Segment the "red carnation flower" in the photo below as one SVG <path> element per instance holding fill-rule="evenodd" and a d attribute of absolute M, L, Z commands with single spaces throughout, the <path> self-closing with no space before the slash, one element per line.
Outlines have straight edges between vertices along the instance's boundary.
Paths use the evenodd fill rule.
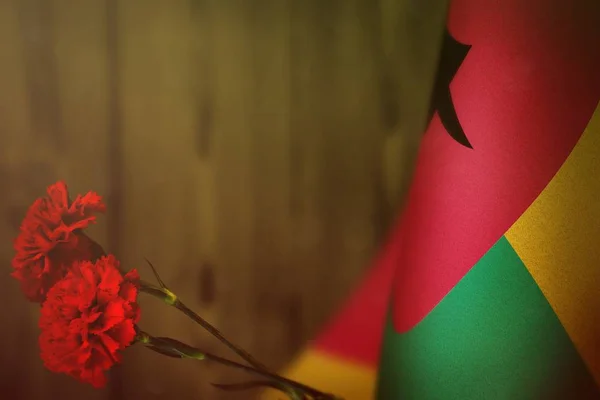
<path fill-rule="evenodd" d="M 99 258 L 95 263 L 88 261 L 76 262 L 65 277 L 59 281 L 49 290 L 47 298 L 42 307 L 39 325 L 42 331 L 39 340 L 41 351 L 41 357 L 46 367 L 53 372 L 68 374 L 95 387 L 103 387 L 106 383 L 105 372 L 121 360 L 120 351 L 132 344 L 136 335 L 136 324 L 141 316 L 137 302 L 139 274 L 134 270 L 123 276 L 120 271 L 118 261 L 113 255 Z"/>
<path fill-rule="evenodd" d="M 20 228 L 20 233 L 16 240 L 14 245 L 16 252 L 12 262 L 14 270 L 12 276 L 19 280 L 23 291 L 28 299 L 35 302 L 43 302 L 47 292 L 54 284 L 66 274 L 70 265 L 79 260 L 95 260 L 103 254 L 102 248 L 81 231 L 89 225 L 95 222 L 96 218 L 92 213 L 105 211 L 105 207 L 100 196 L 92 191 L 70 202 L 65 182 L 57 182 L 47 188 L 47 197 L 38 198 L 28 210 Z"/>

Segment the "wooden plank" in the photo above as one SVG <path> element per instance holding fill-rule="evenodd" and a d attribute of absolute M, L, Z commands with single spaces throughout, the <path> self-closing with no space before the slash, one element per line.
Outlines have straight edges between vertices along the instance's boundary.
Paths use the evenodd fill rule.
<path fill-rule="evenodd" d="M 370 259 L 382 230 L 381 224 L 382 216 L 380 180 L 380 153 L 383 140 L 376 82 L 375 61 L 372 56 L 364 12 L 367 6 L 361 1 L 330 1 L 295 2 L 292 20 L 292 132 L 295 172 L 291 178 L 296 206 L 293 211 L 294 219 L 294 255 L 297 271 L 304 271 L 299 284 L 303 306 L 304 330 L 300 338 L 306 340 L 313 335 L 348 292 Z"/>
<path fill-rule="evenodd" d="M 197 290 L 202 257 L 203 238 L 198 227 L 204 201 L 210 193 L 210 185 L 198 156 L 198 107 L 195 54 L 198 50 L 193 43 L 195 29 L 192 24 L 193 12 L 192 3 L 188 1 L 135 0 L 117 3 L 118 54 L 123 125 L 121 143 L 123 153 L 122 216 L 120 223 L 121 240 L 119 254 L 126 266 L 139 268 L 150 280 L 151 275 L 143 260 L 145 256 L 157 266 L 162 276 L 192 308 L 200 311 Z M 132 348 L 123 364 L 123 398 L 201 398 L 212 372 L 203 365 L 171 359 L 140 348 Z M 203 333 L 174 310 L 151 299 L 142 298 L 143 314 L 141 326 L 152 334 L 169 336 L 188 342 Z"/>
<path fill-rule="evenodd" d="M 0 75 L 3 91 L 0 97 L 0 119 L 2 159 L 2 183 L 5 192 L 1 204 L 5 217 L 0 234 L 3 261 L 7 266 L 13 253 L 9 246 L 27 207 L 34 198 L 43 194 L 46 186 L 59 179 L 65 179 L 73 192 L 92 190 L 103 192 L 107 187 L 105 170 L 107 165 L 106 136 L 106 64 L 104 16 L 100 2 L 92 0 L 77 2 L 27 0 L 1 2 L 2 60 Z M 37 321 L 39 309 L 23 301 L 15 303 L 7 323 L 9 338 L 4 337 L 2 354 L 13 360 L 23 360 L 22 369 L 17 365 L 13 370 L 14 376 L 2 376 L 2 381 L 21 391 L 12 397 L 38 399 L 83 397 L 93 399 L 105 398 L 105 393 L 77 382 L 71 378 L 50 373 L 43 368 L 37 348 Z M 106 229 L 101 225 L 92 229 L 93 236 L 102 243 L 106 238 Z M 11 279 L 6 285 L 16 290 L 15 282 Z M 29 319 L 23 320 L 16 315 L 26 315 Z M 15 292 L 10 298 L 19 298 Z M 20 354 L 10 356 L 15 350 Z M 9 336 L 16 332 L 19 336 Z"/>
<path fill-rule="evenodd" d="M 109 100 L 111 95 L 107 41 L 106 7 L 103 1 L 93 0 L 53 0 L 54 42 L 52 49 L 55 59 L 56 78 L 58 82 L 60 107 L 61 133 L 64 143 L 55 152 L 57 159 L 65 161 L 60 166 L 60 174 L 68 183 L 73 193 L 80 193 L 90 190 L 98 191 L 106 199 L 109 194 L 109 165 L 110 161 L 108 132 L 112 117 L 109 112 Z M 105 218 L 101 218 L 97 224 L 90 228 L 90 234 L 100 243 L 107 246 L 109 235 Z"/>
<path fill-rule="evenodd" d="M 37 194 L 30 187 L 31 183 L 23 184 L 24 170 L 24 152 L 27 148 L 30 130 L 29 108 L 25 72 L 23 66 L 22 47 L 19 40 L 20 34 L 18 11 L 16 2 L 0 2 L 0 49 L 4 61 L 0 65 L 0 85 L 3 89 L 0 98 L 0 129 L 3 133 L 0 137 L 0 183 L 3 195 L 0 199 L 0 206 L 3 215 L 0 226 L 0 257 L 5 268 L 10 268 L 10 261 L 13 256 L 12 240 L 16 234 L 28 201 Z M 18 283 L 8 275 L 8 271 L 0 275 L 0 283 L 4 289 L 0 296 L 4 304 L 10 301 L 12 306 L 8 308 L 4 307 L 0 316 L 0 322 L 3 326 L 0 359 L 2 365 L 11 365 L 10 369 L 5 368 L 0 376 L 0 390 L 13 398 L 27 398 L 40 399 L 39 392 L 34 389 L 42 385 L 39 367 L 41 363 L 37 351 L 35 327 L 33 323 L 33 307 L 23 299 Z M 29 174 L 29 179 L 40 179 L 34 174 Z"/>
<path fill-rule="evenodd" d="M 290 164 L 292 148 L 290 132 L 291 100 L 290 6 L 292 1 L 259 0 L 245 10 L 244 15 L 247 38 L 244 45 L 248 48 L 247 102 L 245 113 L 248 119 L 246 132 L 240 130 L 238 135 L 248 135 L 250 139 L 249 148 L 250 156 L 246 167 L 251 175 L 251 228 L 248 242 L 252 250 L 247 260 L 238 260 L 235 269 L 252 271 L 248 281 L 242 283 L 250 302 L 251 319 L 247 322 L 252 328 L 252 342 L 248 344 L 254 354 L 273 368 L 285 360 L 290 343 L 297 335 L 293 330 L 300 321 L 294 320 L 294 307 L 301 307 L 300 299 L 295 296 L 296 274 L 292 251 L 293 235 L 292 217 L 290 211 L 293 193 Z M 223 153 L 222 164 L 227 164 L 232 155 Z M 223 256 L 228 243 L 224 238 L 221 244 Z M 229 306 L 232 312 L 238 305 L 232 302 Z M 223 209 L 221 214 L 225 219 L 227 210 Z"/>
<path fill-rule="evenodd" d="M 109 124 L 108 101 L 110 95 L 107 45 L 106 16 L 104 2 L 96 0 L 84 0 L 75 2 L 70 0 L 53 0 L 51 7 L 52 31 L 53 43 L 49 50 L 53 52 L 54 60 L 54 71 L 58 96 L 57 119 L 60 123 L 59 142 L 52 153 L 55 160 L 58 176 L 66 181 L 72 193 L 83 193 L 93 189 L 108 199 L 110 157 L 108 149 L 108 128 Z M 79 384 L 70 377 L 53 375 L 49 378 L 52 383 L 52 398 L 72 398 L 101 399 L 107 397 L 108 391 L 95 389 L 88 385 Z M 101 218 L 98 223 L 89 229 L 90 235 L 105 247 L 108 243 L 109 235 L 105 218 Z"/>
<path fill-rule="evenodd" d="M 215 322 L 230 339 L 253 353 L 261 332 L 257 325 L 257 281 L 270 266 L 264 266 L 256 269 L 252 259 L 256 251 L 254 237 L 258 215 L 256 210 L 257 190 L 253 165 L 255 156 L 254 139 L 256 119 L 253 115 L 254 101 L 263 102 L 256 94 L 253 79 L 258 73 L 253 67 L 254 55 L 254 33 L 250 30 L 252 5 L 244 2 L 222 2 L 218 0 L 210 0 L 208 4 L 212 10 L 213 44 L 212 60 L 214 71 L 214 110 L 213 143 L 211 164 L 213 169 L 215 183 L 214 192 L 215 199 L 216 237 L 213 262 L 216 268 L 217 289 Z M 217 367 L 216 382 L 233 382 L 248 378 L 244 375 Z M 209 396 L 218 399 L 244 397 L 212 391 Z M 281 110 L 278 106 L 272 114 L 278 124 L 276 113 Z M 281 82 L 279 76 L 274 76 L 275 81 Z M 270 95 L 262 91 L 265 97 Z"/>

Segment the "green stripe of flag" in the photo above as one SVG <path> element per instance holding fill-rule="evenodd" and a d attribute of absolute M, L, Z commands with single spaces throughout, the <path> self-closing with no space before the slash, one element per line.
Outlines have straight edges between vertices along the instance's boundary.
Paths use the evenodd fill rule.
<path fill-rule="evenodd" d="M 430 314 L 413 329 L 405 334 L 396 334 L 390 321 L 386 329 L 381 365 L 378 398 L 382 400 L 408 399 L 413 400 L 459 400 L 580 399 L 600 399 L 600 392 L 558 319 L 537 285 L 508 241 L 503 236 Z"/>

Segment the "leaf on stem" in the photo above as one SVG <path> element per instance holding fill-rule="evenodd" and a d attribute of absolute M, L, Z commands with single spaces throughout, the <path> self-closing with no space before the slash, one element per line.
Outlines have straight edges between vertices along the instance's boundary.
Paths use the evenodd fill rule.
<path fill-rule="evenodd" d="M 159 285 L 162 289 L 167 289 L 167 287 L 164 282 L 161 278 L 153 264 L 146 258 L 144 258 L 144 259 L 150 267 Z"/>
<path fill-rule="evenodd" d="M 180 357 L 197 358 L 203 358 L 204 356 L 198 349 L 192 346 L 186 344 L 175 339 L 170 338 L 166 337 L 155 337 L 153 343 L 155 346 L 159 346 L 162 349 L 167 349 L 167 351 L 171 351 L 180 355 Z"/>
<path fill-rule="evenodd" d="M 158 347 L 150 345 L 146 345 L 147 348 L 156 352 L 160 354 L 175 358 L 183 358 L 183 356 L 178 352 L 174 350 L 166 348 Z"/>

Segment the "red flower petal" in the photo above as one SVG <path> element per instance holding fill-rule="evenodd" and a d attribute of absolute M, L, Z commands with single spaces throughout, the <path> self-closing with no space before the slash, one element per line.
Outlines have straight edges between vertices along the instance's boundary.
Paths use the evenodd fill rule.
<path fill-rule="evenodd" d="M 81 260 L 95 260 L 104 253 L 101 247 L 81 231 L 96 220 L 94 213 L 106 211 L 100 196 L 92 192 L 77 197 L 74 201 L 70 203 L 67 188 L 64 182 L 58 182 L 48 187 L 46 197 L 36 199 L 28 210 L 20 228 L 20 232 L 14 243 L 16 253 L 12 261 L 13 271 L 12 276 L 20 281 L 22 290 L 28 299 L 35 302 L 42 302 L 45 298 L 48 291 L 53 284 L 64 276 L 73 262 Z"/>
<path fill-rule="evenodd" d="M 76 262 L 65 277 L 57 282 L 49 291 L 47 298 L 42 307 L 39 325 L 41 329 L 40 341 L 41 355 L 45 365 L 49 370 L 70 375 L 84 382 L 100 387 L 106 383 L 104 372 L 121 360 L 120 352 L 133 343 L 136 334 L 135 325 L 139 318 L 139 307 L 137 303 L 137 287 L 134 281 L 125 280 L 119 271 L 119 263 L 113 255 L 100 257 L 96 262 L 84 261 Z M 133 271 L 127 277 L 137 277 L 137 272 Z"/>

